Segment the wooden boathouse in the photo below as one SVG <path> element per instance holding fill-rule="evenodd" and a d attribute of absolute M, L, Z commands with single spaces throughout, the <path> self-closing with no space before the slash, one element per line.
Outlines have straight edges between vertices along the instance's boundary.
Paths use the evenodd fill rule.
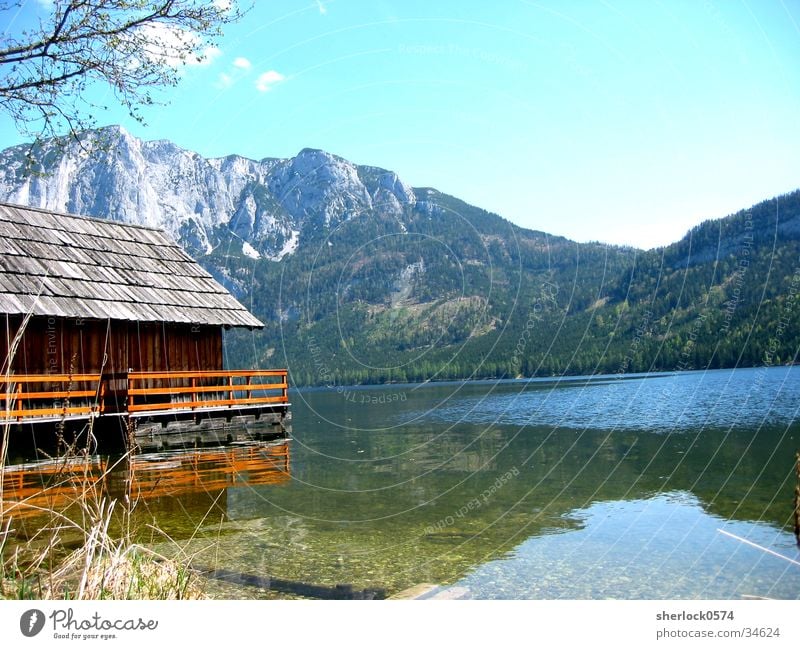
<path fill-rule="evenodd" d="M 0 381 L 0 425 L 11 431 L 36 428 L 53 430 L 61 421 L 75 429 L 90 427 L 98 442 L 124 440 L 145 449 L 231 441 L 287 432 L 290 418 L 286 369 L 249 370 L 225 368 L 222 331 L 233 327 L 260 328 L 264 326 L 219 283 L 161 230 L 15 205 L 0 203 L 0 314 L 3 330 L 0 340 L 0 358 L 4 359 Z"/>

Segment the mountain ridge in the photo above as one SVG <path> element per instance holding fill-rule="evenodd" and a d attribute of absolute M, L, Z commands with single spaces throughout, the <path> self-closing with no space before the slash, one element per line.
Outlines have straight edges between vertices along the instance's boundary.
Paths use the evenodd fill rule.
<path fill-rule="evenodd" d="M 82 143 L 45 142 L 35 153 L 40 164 L 28 174 L 25 145 L 0 151 L 0 198 L 14 202 L 162 227 L 268 325 L 255 334 L 231 333 L 226 340 L 231 365 L 287 364 L 296 384 L 310 384 L 662 370 L 691 365 L 695 368 L 764 363 L 768 349 L 777 347 L 771 358 L 794 362 L 800 340 L 785 327 L 776 347 L 769 336 L 783 320 L 798 321 L 793 296 L 800 229 L 800 191 L 776 197 L 729 216 L 702 222 L 673 244 L 648 250 L 594 242 L 580 243 L 542 231 L 523 228 L 496 214 L 429 187 L 409 187 L 395 172 L 372 165 L 357 165 L 339 156 L 306 146 L 292 158 L 249 159 L 235 154 L 208 159 L 165 140 L 142 142 L 117 126 L 88 134 Z"/>

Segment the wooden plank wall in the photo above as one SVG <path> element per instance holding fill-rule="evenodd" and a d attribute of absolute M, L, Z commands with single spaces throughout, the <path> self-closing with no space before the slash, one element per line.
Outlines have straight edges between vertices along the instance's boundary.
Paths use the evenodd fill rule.
<path fill-rule="evenodd" d="M 222 328 L 216 326 L 128 322 L 37 317 L 30 320 L 14 360 L 14 372 L 20 374 L 94 373 L 102 370 L 106 373 L 123 373 L 131 369 L 135 371 L 183 371 L 223 369 Z M 14 316 L 3 316 L 0 337 L 0 353 L 5 360 L 11 342 L 21 323 L 21 318 Z M 104 366 L 103 360 L 106 349 L 108 355 Z"/>
<path fill-rule="evenodd" d="M 198 325 L 185 325 L 154 323 L 130 323 L 127 335 L 130 368 L 136 371 L 176 371 L 219 370 L 223 369 L 222 342 L 222 328 Z"/>

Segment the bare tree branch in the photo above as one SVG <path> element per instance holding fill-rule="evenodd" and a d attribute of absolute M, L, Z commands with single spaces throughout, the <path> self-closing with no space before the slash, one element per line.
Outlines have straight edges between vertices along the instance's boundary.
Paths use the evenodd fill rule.
<path fill-rule="evenodd" d="M 142 121 L 140 108 L 154 104 L 153 91 L 178 84 L 181 66 L 203 60 L 205 51 L 221 33 L 223 27 L 241 18 L 243 12 L 238 6 L 197 0 L 55 0 L 51 13 L 36 29 L 16 35 L 8 33 L 0 36 L 0 108 L 12 117 L 21 133 L 36 139 L 59 136 L 65 131 L 76 139 L 77 133 L 94 125 L 94 114 L 101 108 L 87 99 L 87 90 L 94 84 L 107 84 L 135 120 Z M 18 0 L 12 2 L 0 2 L 0 21 L 4 13 L 17 10 L 25 2 Z"/>

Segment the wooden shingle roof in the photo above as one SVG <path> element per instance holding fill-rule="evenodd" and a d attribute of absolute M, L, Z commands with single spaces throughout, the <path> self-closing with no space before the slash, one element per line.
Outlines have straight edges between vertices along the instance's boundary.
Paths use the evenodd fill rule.
<path fill-rule="evenodd" d="M 99 219 L 94 219 L 33 208 L 0 203 L 0 313 L 82 318 L 91 318 L 254 327 L 264 327 L 262 323 L 250 313 L 219 283 L 161 230 Z"/>

